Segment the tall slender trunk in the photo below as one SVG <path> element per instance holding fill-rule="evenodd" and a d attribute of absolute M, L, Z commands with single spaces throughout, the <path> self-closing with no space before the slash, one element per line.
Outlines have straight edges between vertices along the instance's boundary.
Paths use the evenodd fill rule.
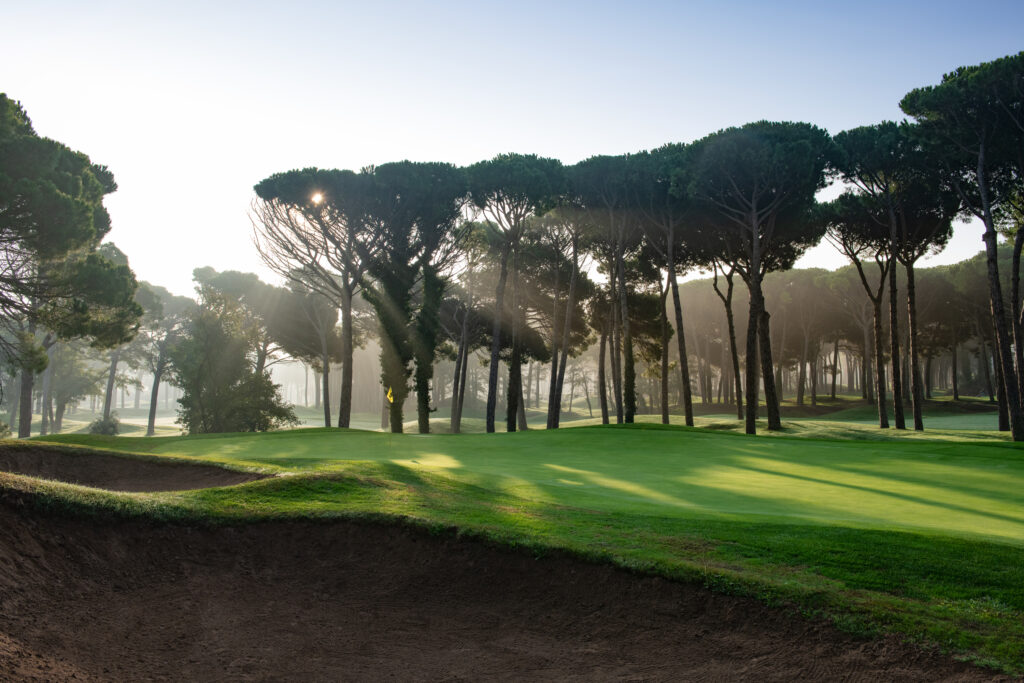
<path fill-rule="evenodd" d="M 811 396 L 811 406 L 817 406 L 817 389 L 819 378 L 819 370 L 820 366 L 819 361 L 819 355 L 815 352 L 814 359 L 812 362 L 811 373 L 812 378 L 810 390 Z"/>
<path fill-rule="evenodd" d="M 34 373 L 28 369 L 23 369 L 21 373 L 20 392 L 20 399 L 18 438 L 28 438 L 31 434 L 31 425 L 33 412 L 32 407 L 32 400 L 34 384 Z"/>
<path fill-rule="evenodd" d="M 607 322 L 602 328 L 599 345 L 598 374 L 598 384 L 599 402 L 602 420 L 602 424 L 609 424 L 609 412 L 607 394 L 606 371 L 606 350 L 608 338 Z"/>
<path fill-rule="evenodd" d="M 506 424 L 507 432 L 515 432 L 517 427 L 517 413 L 522 392 L 522 387 L 520 335 L 520 301 L 519 292 L 520 276 L 518 264 L 518 249 L 512 253 L 512 347 L 509 365 L 508 384 L 506 396 Z"/>
<path fill-rule="evenodd" d="M 342 341 L 341 352 L 342 374 L 339 401 L 338 428 L 350 428 L 352 406 L 352 397 L 354 350 L 354 338 L 352 308 L 352 289 L 345 285 L 341 305 L 342 332 L 341 330 Z M 325 424 L 330 425 L 329 411 Z M 325 372 L 325 384 L 328 384 L 326 370 Z"/>
<path fill-rule="evenodd" d="M 918 335 L 916 309 L 916 297 L 914 267 L 909 260 L 905 267 L 907 279 L 908 325 L 910 360 L 910 374 L 912 393 L 914 430 L 923 432 L 923 409 L 924 393 L 919 363 Z"/>
<path fill-rule="evenodd" d="M 575 308 L 576 286 L 577 286 L 579 259 L 578 247 L 579 241 L 575 233 L 572 238 L 572 271 L 570 277 L 569 290 L 562 325 L 562 338 L 560 346 L 560 357 L 558 365 L 558 374 L 555 392 L 553 398 L 555 402 L 555 410 L 553 414 L 553 423 L 556 428 L 560 425 L 560 408 L 564 385 L 565 370 L 568 360 L 568 355 Z"/>
<path fill-rule="evenodd" d="M 735 402 L 737 410 L 737 419 L 743 419 L 744 410 L 743 407 L 743 398 L 742 379 L 739 364 L 738 349 L 736 341 L 735 323 L 733 314 L 731 296 L 726 305 L 726 313 L 728 328 L 730 352 L 733 371 L 733 377 L 735 385 Z"/>
<path fill-rule="evenodd" d="M 879 420 L 879 427 L 883 429 L 889 428 L 889 424 L 886 403 L 886 392 L 885 365 L 883 353 L 883 339 L 881 299 L 873 300 L 874 314 L 874 345 L 875 357 L 874 362 L 876 373 L 876 398 Z"/>
<path fill-rule="evenodd" d="M 103 420 L 106 421 L 110 419 L 117 365 L 118 365 L 121 352 L 119 348 L 111 352 L 108 379 L 104 398 L 103 411 Z"/>
<path fill-rule="evenodd" d="M 759 305 L 760 297 L 759 288 L 755 294 L 755 288 L 751 287 L 750 305 L 748 319 L 746 346 L 746 396 L 745 433 L 752 435 L 756 434 L 756 427 L 757 411 L 759 403 L 759 390 L 758 367 L 756 361 L 759 353 L 758 332 L 760 314 Z M 755 279 L 752 275 L 751 279 L 752 283 Z"/>
<path fill-rule="evenodd" d="M 770 340 L 770 314 L 764 309 L 764 301 L 762 295 L 760 317 L 759 315 L 760 356 L 762 368 L 762 376 L 764 384 L 765 399 L 769 431 L 776 431 L 782 429 L 779 400 L 774 380 L 772 351 Z"/>
<path fill-rule="evenodd" d="M 51 398 L 51 391 L 53 374 L 54 372 L 52 358 L 52 347 L 47 352 L 49 361 L 46 369 L 43 374 L 42 389 L 42 402 L 40 435 L 44 435 L 48 434 L 50 430 L 49 409 Z"/>
<path fill-rule="evenodd" d="M 681 381 L 682 400 L 685 424 L 690 427 L 694 425 L 692 402 L 692 395 L 682 309 L 677 279 L 674 264 L 674 257 L 670 256 L 669 280 L 672 291 L 674 314 L 675 319 Z M 670 246 L 669 254 L 673 254 Z M 734 333 L 731 341 L 735 341 Z"/>
<path fill-rule="evenodd" d="M 17 372 L 11 373 L 11 380 L 9 384 L 9 394 L 7 398 L 9 405 L 8 425 L 13 429 L 17 421 L 20 403 L 20 378 Z"/>
<path fill-rule="evenodd" d="M 464 353 L 462 360 L 462 366 L 459 391 L 458 395 L 457 414 L 457 420 L 455 424 L 456 433 L 461 432 L 461 419 L 463 414 L 466 394 L 466 389 L 468 370 L 468 359 L 471 351 L 467 348 L 466 353 Z M 474 371 L 474 399 L 476 396 L 476 374 Z"/>
<path fill-rule="evenodd" d="M 526 413 L 526 406 L 524 398 L 524 386 L 522 381 L 520 381 L 519 386 L 517 408 L 518 429 L 525 432 L 528 428 Z"/>
<path fill-rule="evenodd" d="M 558 378 L 560 330 L 558 325 L 559 317 L 559 303 L 560 269 L 556 268 L 552 315 L 551 353 L 548 400 L 548 407 L 546 425 L 547 429 L 557 428 L 560 399 L 560 394 L 555 394 L 560 390 Z"/>
<path fill-rule="evenodd" d="M 837 379 L 839 372 L 839 351 L 840 339 L 837 335 L 834 344 L 832 366 L 832 373 L 831 392 L 830 396 L 832 400 L 836 400 L 837 384 Z"/>
<path fill-rule="evenodd" d="M 321 345 L 321 367 L 323 368 L 322 397 L 321 402 L 323 410 L 325 427 L 330 427 L 332 418 L 330 406 L 329 381 L 328 381 L 330 365 L 330 360 L 329 356 L 327 330 L 320 329 L 319 333 Z M 341 422 L 341 417 L 339 414 L 339 426 Z"/>
<path fill-rule="evenodd" d="M 890 333 L 890 351 L 892 372 L 893 402 L 893 411 L 896 430 L 906 429 L 903 405 L 903 395 L 902 374 L 900 364 L 899 324 L 898 315 L 898 298 L 895 261 L 889 265 L 889 311 Z M 893 235 L 890 254 L 896 254 L 895 232 Z"/>
<path fill-rule="evenodd" d="M 587 377 L 584 373 L 583 382 L 583 386 L 588 409 L 589 417 L 593 419 L 593 413 L 590 395 L 589 392 L 589 386 Z"/>
<path fill-rule="evenodd" d="M 153 436 L 155 433 L 155 422 L 158 405 L 158 400 L 159 388 L 166 365 L 166 360 L 167 340 L 163 340 L 158 347 L 158 355 L 154 367 L 153 382 L 151 391 L 150 402 L 146 436 Z"/>
<path fill-rule="evenodd" d="M 989 397 L 989 402 L 995 402 L 995 398 L 991 374 L 989 357 L 987 352 L 985 336 L 979 333 L 981 356 L 981 360 L 984 372 L 987 393 Z"/>
<path fill-rule="evenodd" d="M 666 425 L 670 423 L 669 414 L 668 386 L 669 372 L 669 327 L 667 315 L 667 297 L 670 286 L 668 282 L 660 298 L 661 351 L 660 384 L 661 423 Z"/>
<path fill-rule="evenodd" d="M 625 423 L 633 423 L 636 411 L 636 400 L 635 363 L 632 334 L 630 325 L 626 279 L 623 254 L 620 249 L 617 255 L 617 266 L 620 285 L 619 295 L 623 340 L 623 385 L 624 419 Z"/>
<path fill-rule="evenodd" d="M 495 433 L 495 416 L 497 400 L 498 366 L 501 344 L 501 326 L 504 302 L 504 292 L 508 274 L 509 246 L 505 246 L 502 250 L 500 258 L 500 270 L 498 282 L 496 288 L 496 296 L 488 379 L 488 390 L 486 408 L 486 433 Z"/>
<path fill-rule="evenodd" d="M 933 396 L 933 357 L 929 354 L 926 358 L 924 375 L 925 385 L 925 393 L 926 399 L 931 399 Z"/>
<path fill-rule="evenodd" d="M 611 347 L 611 361 L 613 392 L 613 398 L 615 406 L 617 424 L 623 424 L 621 354 L 621 327 L 618 323 L 618 303 L 613 296 L 612 306 L 611 325 L 612 342 Z"/>
<path fill-rule="evenodd" d="M 460 433 L 460 398 L 462 390 L 461 384 L 463 359 L 467 352 L 468 328 L 468 320 L 469 312 L 468 307 L 463 312 L 457 357 L 455 362 L 452 393 L 451 397 L 450 428 L 451 433 Z"/>
<path fill-rule="evenodd" d="M 959 388 L 959 378 L 958 355 L 958 339 L 954 336 L 951 353 L 951 369 L 952 381 L 953 401 L 960 401 Z"/>
<path fill-rule="evenodd" d="M 1024 412 L 1021 407 L 1018 381 L 1015 373 L 1011 337 L 1007 327 L 1007 320 L 998 269 L 997 237 L 988 196 L 988 189 L 984 180 L 984 147 L 982 147 L 979 157 L 977 172 L 979 194 L 983 208 L 983 222 L 986 228 L 983 238 L 986 250 L 990 305 L 993 320 L 1001 381 L 1005 392 L 1009 423 L 1013 441 L 1024 441 Z"/>
<path fill-rule="evenodd" d="M 521 371 L 521 357 L 517 342 L 513 340 L 512 356 L 508 365 L 508 380 L 506 388 L 506 432 L 513 432 L 517 430 L 518 409 L 521 393 L 522 376 Z"/>
<path fill-rule="evenodd" d="M 1011 283 L 1011 322 L 1014 345 L 1018 385 L 1024 377 L 1024 333 L 1022 333 L 1020 283 L 1021 252 L 1024 247 L 1024 229 L 1018 226 L 1013 245 Z M 1024 402 L 1024 394 L 1020 398 Z"/>
<path fill-rule="evenodd" d="M 1004 370 L 1003 372 L 1004 365 L 1000 362 L 996 362 L 995 366 L 998 396 L 998 431 L 1011 431 L 1011 423 L 1010 406 L 1008 405 Z M 997 357 L 1001 357 L 1000 340 L 993 329 L 994 341 L 994 351 Z"/>
<path fill-rule="evenodd" d="M 803 341 L 800 365 L 798 374 L 797 393 L 797 405 L 803 406 L 804 400 L 806 378 L 806 373 L 807 357 L 809 341 L 807 331 L 805 331 Z"/>

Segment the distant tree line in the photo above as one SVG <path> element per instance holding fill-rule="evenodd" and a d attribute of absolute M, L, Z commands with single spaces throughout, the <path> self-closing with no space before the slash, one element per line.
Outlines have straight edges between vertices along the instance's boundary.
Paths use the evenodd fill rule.
<path fill-rule="evenodd" d="M 884 122 L 831 135 L 810 124 L 762 121 L 722 130 L 690 144 L 669 144 L 651 151 L 589 158 L 572 166 L 532 155 L 506 154 L 461 169 L 448 164 L 400 162 L 353 171 L 306 169 L 276 174 L 255 185 L 254 239 L 266 264 L 298 287 L 322 296 L 341 312 L 342 391 L 336 424 L 347 427 L 351 413 L 353 303 L 358 293 L 372 306 L 381 347 L 381 384 L 388 394 L 391 430 L 402 431 L 404 397 L 415 390 L 419 431 L 429 431 L 430 391 L 435 361 L 454 350 L 451 429 L 458 432 L 469 354 L 487 348 L 486 431 L 495 431 L 499 386 L 503 386 L 507 430 L 525 427 L 523 365 L 548 362 L 547 427 L 558 426 L 567 360 L 596 342 L 598 349 L 597 396 L 604 421 L 632 422 L 637 412 L 637 361 L 658 356 L 662 419 L 668 422 L 669 346 L 675 335 L 677 358 L 688 358 L 686 313 L 679 294 L 679 277 L 697 268 L 713 270 L 727 323 L 732 393 L 750 434 L 755 433 L 761 391 L 769 429 L 781 428 L 778 364 L 787 362 L 785 340 L 773 328 L 765 285 L 768 274 L 789 270 L 798 257 L 825 236 L 850 259 L 871 316 L 870 339 L 858 338 L 874 357 L 860 362 L 875 375 L 863 385 L 878 408 L 880 426 L 889 427 L 889 392 L 896 429 L 905 429 L 908 404 L 915 429 L 923 429 L 922 405 L 927 391 L 921 363 L 928 360 L 919 312 L 916 262 L 946 245 L 956 219 L 974 215 L 984 223 L 992 357 L 1014 439 L 1024 439 L 1024 415 L 1019 387 L 1022 367 L 1019 273 L 1024 127 L 1024 53 L 947 74 L 939 85 L 913 90 L 900 104 L 913 122 Z M 692 425 L 694 380 L 688 362 L 676 362 L 685 422 Z M 996 236 L 1000 230 L 1013 239 L 1010 282 L 1001 282 Z M 848 191 L 833 202 L 819 203 L 815 196 L 832 180 L 842 180 Z M 747 316 L 734 316 L 736 276 L 745 286 Z M 794 326 L 810 330 L 811 316 L 806 309 Z"/>
<path fill-rule="evenodd" d="M 324 425 L 351 426 L 356 349 L 372 342 L 379 353 L 382 424 L 401 432 L 407 403 L 415 406 L 417 429 L 428 433 L 436 406 L 447 404 L 451 431 L 460 432 L 466 410 L 480 411 L 487 431 L 496 431 L 501 411 L 508 432 L 528 427 L 528 412 L 545 408 L 545 427 L 555 429 L 580 394 L 604 422 L 632 422 L 639 412 L 679 413 L 692 426 L 696 400 L 730 404 L 752 435 L 762 410 L 769 430 L 780 429 L 783 396 L 814 406 L 825 387 L 834 396 L 840 381 L 877 407 L 879 427 L 923 429 L 923 403 L 936 386 L 983 388 L 1001 408 L 1001 423 L 1024 440 L 1022 307 L 1019 276 L 1024 210 L 1024 53 L 947 74 L 938 85 L 912 90 L 900 104 L 913 121 L 880 123 L 830 135 L 811 124 L 761 121 L 719 131 L 699 140 L 625 155 L 592 157 L 571 166 L 533 155 L 506 154 L 462 168 L 444 163 L 397 162 L 355 170 L 304 169 L 275 174 L 257 183 L 252 211 L 254 241 L 263 261 L 288 283 L 276 288 L 250 274 L 197 268 L 195 301 L 135 280 L 123 254 L 102 240 L 111 227 L 101 199 L 117 188 L 108 169 L 35 133 L 20 105 L 0 95 L 0 353 L 5 361 L 4 402 L 21 437 L 31 433 L 33 409 L 42 416 L 42 431 L 60 429 L 64 412 L 89 396 L 102 399 L 98 430 L 109 428 L 115 389 L 151 378 L 149 433 L 154 433 L 159 387 L 176 386 L 179 422 L 190 432 L 267 430 L 297 422 L 269 373 L 275 362 L 295 358 L 315 370 Z M 957 220 L 973 216 L 985 225 L 985 258 L 942 269 L 918 269 L 919 260 L 944 248 Z M 851 261 L 837 273 L 791 270 L 795 260 L 824 237 Z M 826 204 L 816 198 L 830 182 L 841 182 L 846 192 Z M 681 282 L 685 274 L 711 272 L 711 282 Z M 340 367 L 338 389 L 332 397 L 331 369 Z"/>

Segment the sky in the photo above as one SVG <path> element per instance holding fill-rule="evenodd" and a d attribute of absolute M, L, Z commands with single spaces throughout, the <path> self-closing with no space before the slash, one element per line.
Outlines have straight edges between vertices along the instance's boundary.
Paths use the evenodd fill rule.
<path fill-rule="evenodd" d="M 191 269 L 201 266 L 257 272 L 274 282 L 252 246 L 249 213 L 253 185 L 272 173 L 311 166 L 352 169 L 403 159 L 469 164 L 505 152 L 537 153 L 570 164 L 596 154 L 617 154 L 697 139 L 722 128 L 763 119 L 811 122 L 831 132 L 903 117 L 897 103 L 911 88 L 933 84 L 954 67 L 987 61 L 1024 50 L 1024 1 L 758 2 L 443 2 L 41 2 L 0 2 L 0 91 L 21 102 L 39 133 L 85 153 L 114 172 L 120 189 L 106 200 L 114 226 L 109 236 L 127 255 L 138 277 L 180 294 L 192 294 Z M 947 250 L 924 265 L 959 261 L 982 249 L 980 228 L 961 224 Z M 807 253 L 797 265 L 837 268 L 844 260 L 827 244 Z"/>

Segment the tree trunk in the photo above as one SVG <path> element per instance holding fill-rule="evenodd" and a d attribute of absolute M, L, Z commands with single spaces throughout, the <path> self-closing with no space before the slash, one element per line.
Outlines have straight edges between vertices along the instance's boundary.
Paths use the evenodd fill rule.
<path fill-rule="evenodd" d="M 674 266 L 674 258 L 670 258 L 669 280 L 672 292 L 681 378 L 682 399 L 685 423 L 688 427 L 694 425 L 691 387 L 683 317 L 677 279 Z M 735 334 L 731 326 L 731 310 L 727 307 L 727 312 L 730 317 L 730 326 L 731 342 L 735 350 Z M 738 378 L 738 361 L 736 361 L 737 374 Z M 730 281 L 730 295 L 731 293 L 731 279 Z"/>
<path fill-rule="evenodd" d="M 1005 394 L 1010 429 L 1014 441 L 1024 441 L 1024 413 L 1021 408 L 1019 397 L 1019 387 L 1015 373 L 1013 356 L 998 271 L 998 256 L 994 224 L 987 200 L 987 189 L 984 183 L 980 181 L 979 188 L 985 208 L 984 222 L 986 230 L 983 236 L 986 248 L 990 300 L 990 304 L 995 331 L 996 347 L 998 353 L 1000 377 Z M 982 178 L 983 166 L 983 155 L 979 155 L 978 177 Z"/>
<path fill-rule="evenodd" d="M 42 402 L 40 435 L 44 435 L 48 434 L 50 429 L 49 412 L 49 407 L 51 399 L 51 392 L 53 373 L 53 369 L 51 349 L 46 351 L 49 361 L 46 369 L 43 374 L 42 391 Z"/>
<path fill-rule="evenodd" d="M 461 326 L 458 351 L 454 369 L 453 385 L 451 398 L 450 421 L 450 431 L 454 434 L 460 433 L 461 422 L 460 409 L 460 398 L 462 390 L 461 384 L 463 359 L 467 352 L 468 330 L 468 320 L 469 312 L 468 307 L 463 312 L 463 320 Z"/>
<path fill-rule="evenodd" d="M 832 367 L 832 373 L 831 392 L 830 396 L 832 400 L 835 400 L 837 396 L 837 379 L 839 372 L 839 352 L 840 338 L 836 337 L 834 344 Z"/>
<path fill-rule="evenodd" d="M 932 398 L 933 383 L 932 379 L 933 365 L 933 357 L 930 355 L 926 357 L 924 374 L 925 382 L 925 394 L 927 400 Z"/>
<path fill-rule="evenodd" d="M 54 423 L 54 433 L 60 433 L 62 430 L 63 417 L 66 410 L 67 403 L 59 400 L 56 403 L 56 409 Z"/>
<path fill-rule="evenodd" d="M 583 386 L 588 409 L 589 417 L 593 419 L 593 414 L 591 400 L 589 392 L 589 387 L 588 380 L 586 375 L 584 375 L 583 380 Z"/>
<path fill-rule="evenodd" d="M 903 395 L 902 374 L 900 365 L 900 354 L 898 308 L 898 298 L 895 261 L 889 265 L 889 293 L 890 349 L 892 373 L 893 401 L 895 428 L 901 430 L 906 429 L 903 405 Z M 896 253 L 895 235 L 891 247 L 891 253 Z"/>
<path fill-rule="evenodd" d="M 520 334 L 520 301 L 519 292 L 520 276 L 518 260 L 518 249 L 512 255 L 512 336 L 512 343 L 511 356 L 509 364 L 508 383 L 506 397 L 506 424 L 507 432 L 515 432 L 517 427 L 517 415 L 522 389 Z"/>
<path fill-rule="evenodd" d="M 558 379 L 560 330 L 558 325 L 560 270 L 556 268 L 552 315 L 552 323 L 551 354 L 546 429 L 553 429 L 558 427 L 558 415 L 560 407 L 560 387 Z"/>
<path fill-rule="evenodd" d="M 495 311 L 492 332 L 492 342 L 490 358 L 488 382 L 488 392 L 486 408 L 486 433 L 495 433 L 495 416 L 497 400 L 498 365 L 501 346 L 501 326 L 504 302 L 504 294 L 508 273 L 509 246 L 502 248 L 500 259 L 500 271 L 496 291 Z"/>
<path fill-rule="evenodd" d="M 809 341 L 807 332 L 805 330 L 803 342 L 800 365 L 798 376 L 797 393 L 797 405 L 804 406 L 804 399 L 806 379 L 806 373 L 807 357 Z"/>
<path fill-rule="evenodd" d="M 993 386 L 990 367 L 990 363 L 987 352 L 985 336 L 979 333 L 980 342 L 981 358 L 986 384 L 986 388 L 989 398 L 990 403 L 995 402 L 995 394 Z"/>
<path fill-rule="evenodd" d="M 158 355 L 154 368 L 153 383 L 151 391 L 149 411 L 146 436 L 153 436 L 155 433 L 155 422 L 158 404 L 158 399 L 159 387 L 165 367 L 166 361 L 166 341 L 159 344 Z"/>
<path fill-rule="evenodd" d="M 119 349 L 112 352 L 110 358 L 110 365 L 107 384 L 105 393 L 102 416 L 104 421 L 110 420 L 114 386 L 116 377 L 116 370 L 119 360 L 121 351 Z"/>
<path fill-rule="evenodd" d="M 1024 226 L 1018 225 L 1013 244 L 1011 282 L 1011 321 L 1016 363 L 1018 386 L 1024 376 L 1024 335 L 1022 331 L 1021 317 L 1022 313 L 1020 294 L 1020 276 L 1021 252 L 1024 245 Z M 1024 402 L 1024 395 L 1020 398 Z"/>
<path fill-rule="evenodd" d="M 613 392 L 613 400 L 615 404 L 616 416 L 616 424 L 623 424 L 623 415 L 621 357 L 621 346 L 622 342 L 621 327 L 619 323 L 618 305 L 613 295 L 611 323 L 612 342 L 611 347 L 611 361 Z"/>
<path fill-rule="evenodd" d="M 568 406 L 566 414 L 571 416 L 573 407 L 574 395 L 576 382 L 575 381 L 575 376 L 571 374 L 570 377 L 570 392 Z"/>
<path fill-rule="evenodd" d="M 889 428 L 886 399 L 885 363 L 883 353 L 883 336 L 881 302 L 880 298 L 873 302 L 874 312 L 874 344 L 875 356 L 874 363 L 876 371 L 876 398 L 879 420 L 879 427 L 883 429 Z"/>
<path fill-rule="evenodd" d="M 34 374 L 31 370 L 23 369 L 21 374 L 20 391 L 20 409 L 18 435 L 19 438 L 27 438 L 31 436 L 31 427 L 33 411 L 32 408 L 32 400 L 34 380 Z"/>
<path fill-rule="evenodd" d="M 561 396 L 563 395 L 565 371 L 568 360 L 568 356 L 574 313 L 579 260 L 578 247 L 579 242 L 578 237 L 574 234 L 572 240 L 573 261 L 568 294 L 562 325 L 562 338 L 560 346 L 560 357 L 558 365 L 558 375 L 553 399 L 555 403 L 555 409 L 552 416 L 555 429 L 560 425 L 560 416 Z"/>
<path fill-rule="evenodd" d="M 915 279 L 913 264 L 908 262 L 905 266 L 907 278 L 908 326 L 910 357 L 910 374 L 912 393 L 912 403 L 914 426 L 914 431 L 923 431 L 923 409 L 924 393 L 919 363 L 919 345 L 917 325 Z"/>
<path fill-rule="evenodd" d="M 20 403 L 20 379 L 17 372 L 13 372 L 11 376 L 11 380 L 9 384 L 10 389 L 8 399 L 10 406 L 8 424 L 12 430 L 17 422 Z"/>
<path fill-rule="evenodd" d="M 661 356 L 660 379 L 660 396 L 661 422 L 666 425 L 670 423 L 669 412 L 668 390 L 669 368 L 669 326 L 667 316 L 667 296 L 670 285 L 667 284 L 661 296 L 660 316 L 661 332 Z"/>
<path fill-rule="evenodd" d="M 952 346 L 951 359 L 952 366 L 951 371 L 952 379 L 953 401 L 960 401 L 959 388 L 959 378 L 958 355 L 958 341 L 955 336 Z"/>
<path fill-rule="evenodd" d="M 768 430 L 773 431 L 782 430 L 779 400 L 774 380 L 772 351 L 770 341 L 769 313 L 764 308 L 763 295 L 761 301 L 759 322 L 759 335 L 761 336 L 760 353 L 768 422 Z"/>
<path fill-rule="evenodd" d="M 462 366 L 459 391 L 458 394 L 458 416 L 455 425 L 456 433 L 461 433 L 461 421 L 464 409 L 466 393 L 466 389 L 468 370 L 468 359 L 471 351 L 467 348 L 462 359 Z M 474 379 L 474 398 L 476 395 L 476 380 Z M 476 377 L 476 371 L 473 376 Z"/>
<path fill-rule="evenodd" d="M 996 363 L 995 365 L 998 395 L 998 431 L 1011 431 L 1011 424 L 1010 409 L 1007 402 L 1007 397 L 1005 380 L 1002 363 Z M 998 337 L 994 340 L 995 352 L 998 358 L 1000 352 Z"/>
<path fill-rule="evenodd" d="M 635 361 L 634 356 L 633 341 L 630 324 L 626 281 L 623 255 L 620 252 L 617 256 L 617 266 L 620 285 L 619 295 L 623 340 L 623 385 L 624 419 L 625 423 L 633 423 L 636 411 Z"/>
<path fill-rule="evenodd" d="M 749 307 L 746 346 L 746 365 L 745 369 L 746 383 L 746 399 L 745 430 L 746 434 L 755 435 L 756 431 L 757 408 L 759 403 L 758 376 L 758 369 L 756 361 L 759 352 L 758 335 L 758 324 L 760 316 L 757 300 L 752 287 Z"/>
<path fill-rule="evenodd" d="M 599 346 L 598 375 L 598 385 L 599 401 L 602 420 L 602 424 L 609 424 L 609 413 L 607 395 L 606 370 L 606 350 L 608 338 L 607 322 L 603 327 L 601 332 Z"/>
<path fill-rule="evenodd" d="M 819 357 L 816 352 L 812 362 L 811 373 L 812 378 L 811 385 L 811 406 L 817 406 L 817 389 L 819 378 L 819 370 L 820 366 L 819 361 Z"/>
<path fill-rule="evenodd" d="M 349 428 L 350 424 L 352 408 L 352 391 L 354 367 L 354 337 L 352 307 L 352 293 L 350 288 L 345 285 L 341 303 L 342 332 L 341 362 L 342 367 L 338 420 L 337 424 L 339 428 Z M 329 384 L 326 368 L 330 366 L 325 363 L 325 373 L 324 378 L 325 384 Z M 326 421 L 327 427 L 331 424 L 328 409 Z"/>
<path fill-rule="evenodd" d="M 330 358 L 329 358 L 327 330 L 320 329 L 321 353 L 321 366 L 323 369 L 322 396 L 321 403 L 323 408 L 324 418 L 324 427 L 330 427 L 332 418 L 330 406 L 329 384 L 328 377 L 329 379 Z M 339 426 L 341 421 L 341 416 L 339 412 Z"/>
<path fill-rule="evenodd" d="M 512 356 L 508 365 L 508 379 L 506 389 L 506 432 L 513 432 L 517 431 L 517 415 L 522 378 L 521 373 L 521 361 L 517 344 L 513 342 Z"/>

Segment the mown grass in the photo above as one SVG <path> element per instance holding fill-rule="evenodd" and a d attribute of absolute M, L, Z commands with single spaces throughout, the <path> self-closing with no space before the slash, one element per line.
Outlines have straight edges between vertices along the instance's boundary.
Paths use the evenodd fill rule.
<path fill-rule="evenodd" d="M 931 432 L 909 438 L 890 433 L 887 442 L 824 439 L 839 423 L 787 421 L 788 434 L 756 439 L 714 430 L 648 425 L 582 428 L 503 435 L 402 435 L 327 429 L 307 429 L 261 435 L 126 439 L 63 435 L 45 438 L 51 442 L 205 460 L 290 475 L 228 488 L 162 494 L 110 494 L 55 484 L 35 484 L 38 504 L 173 519 L 219 521 L 290 517 L 383 517 L 472 534 L 546 553 L 555 549 L 794 606 L 807 613 L 827 616 L 844 628 L 860 633 L 893 632 L 1020 674 L 1024 666 L 1024 453 L 1013 444 Z M 1 475 L 5 487 L 33 487 L 23 479 Z"/>

